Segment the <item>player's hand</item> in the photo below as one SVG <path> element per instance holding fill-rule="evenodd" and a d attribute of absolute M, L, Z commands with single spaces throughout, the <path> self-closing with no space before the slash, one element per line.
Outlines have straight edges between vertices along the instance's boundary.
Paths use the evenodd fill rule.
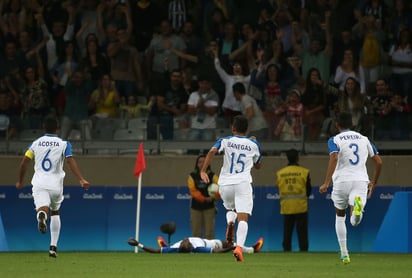
<path fill-rule="evenodd" d="M 322 184 L 319 188 L 319 192 L 322 194 L 326 192 L 327 192 L 328 185 L 326 184 Z"/>
<path fill-rule="evenodd" d="M 375 185 L 374 183 L 370 182 L 368 185 L 368 191 L 367 198 L 369 199 L 372 195 Z"/>
<path fill-rule="evenodd" d="M 16 188 L 19 190 L 21 190 L 23 187 L 24 186 L 23 183 L 22 183 L 18 181 L 17 183 L 16 181 Z"/>
<path fill-rule="evenodd" d="M 87 180 L 83 179 L 82 180 L 81 178 L 80 183 L 83 189 L 88 190 L 90 188 L 90 184 Z"/>
<path fill-rule="evenodd" d="M 201 178 L 203 181 L 204 182 L 207 184 L 211 183 L 210 182 L 208 174 L 205 172 L 201 172 L 200 174 Z"/>

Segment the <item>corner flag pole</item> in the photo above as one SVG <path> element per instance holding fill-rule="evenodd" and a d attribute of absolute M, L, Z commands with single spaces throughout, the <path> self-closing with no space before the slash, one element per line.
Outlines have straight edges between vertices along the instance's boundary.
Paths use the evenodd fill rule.
<path fill-rule="evenodd" d="M 141 195 L 142 173 L 145 170 L 146 166 L 144 155 L 143 143 L 140 143 L 138 153 L 137 151 L 136 161 L 134 169 L 134 174 L 135 176 L 138 180 L 138 185 L 136 198 L 137 202 L 136 213 L 136 223 L 135 238 L 138 242 L 139 240 L 139 235 L 140 215 Z M 136 245 L 135 249 L 135 253 L 138 253 L 138 248 Z"/>
<path fill-rule="evenodd" d="M 138 180 L 137 197 L 136 218 L 136 223 L 135 238 L 138 242 L 139 240 L 139 233 L 140 219 L 140 215 L 141 197 L 141 188 L 142 178 L 142 174 L 140 174 Z M 134 252 L 137 253 L 138 253 L 138 248 L 136 245 Z"/>

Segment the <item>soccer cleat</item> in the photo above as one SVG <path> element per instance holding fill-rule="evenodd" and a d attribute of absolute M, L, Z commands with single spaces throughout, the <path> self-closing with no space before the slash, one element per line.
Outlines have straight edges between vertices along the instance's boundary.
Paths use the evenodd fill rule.
<path fill-rule="evenodd" d="M 51 244 L 49 252 L 49 257 L 57 258 L 57 248 L 56 246 L 52 246 Z"/>
<path fill-rule="evenodd" d="M 363 210 L 363 206 L 361 198 L 358 196 L 356 196 L 354 202 L 354 212 L 355 216 L 359 216 L 361 215 Z"/>
<path fill-rule="evenodd" d="M 241 262 L 243 261 L 242 247 L 240 246 L 236 246 L 236 247 L 233 252 L 233 254 L 236 259 L 236 261 Z"/>
<path fill-rule="evenodd" d="M 133 238 L 129 238 L 127 241 L 128 244 L 132 246 L 138 246 L 139 242 L 137 241 Z"/>
<path fill-rule="evenodd" d="M 260 238 L 259 238 L 253 246 L 254 253 L 256 253 L 260 251 L 263 246 L 264 242 L 264 238 L 262 237 Z"/>
<path fill-rule="evenodd" d="M 349 264 L 350 263 L 350 259 L 349 255 L 345 255 L 347 256 L 341 256 L 341 261 L 342 259 L 343 264 Z"/>
<path fill-rule="evenodd" d="M 47 217 L 45 212 L 41 211 L 40 211 L 38 215 L 38 230 L 43 234 L 45 234 L 47 231 L 46 217 Z"/>
<path fill-rule="evenodd" d="M 226 241 L 227 241 L 229 245 L 233 245 L 234 243 L 235 230 L 234 229 L 234 224 L 235 223 L 231 222 L 227 225 L 226 234 Z"/>
<path fill-rule="evenodd" d="M 165 247 L 169 246 L 168 245 L 162 236 L 158 236 L 157 241 L 158 245 L 160 248 Z"/>

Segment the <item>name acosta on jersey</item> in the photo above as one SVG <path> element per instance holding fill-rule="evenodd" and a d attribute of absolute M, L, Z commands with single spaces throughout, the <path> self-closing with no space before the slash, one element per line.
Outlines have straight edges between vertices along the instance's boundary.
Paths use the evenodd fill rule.
<path fill-rule="evenodd" d="M 38 144 L 38 146 L 45 147 L 56 147 L 60 146 L 59 143 L 60 142 L 54 141 L 39 141 Z"/>

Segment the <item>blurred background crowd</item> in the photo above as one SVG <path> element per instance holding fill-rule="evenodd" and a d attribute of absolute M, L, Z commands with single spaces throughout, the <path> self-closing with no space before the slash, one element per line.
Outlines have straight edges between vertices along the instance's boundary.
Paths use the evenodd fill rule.
<path fill-rule="evenodd" d="M 340 111 L 351 111 L 354 129 L 376 140 L 410 140 L 412 122 L 410 108 L 412 97 L 412 54 L 411 50 L 412 0 L 185 0 L 110 0 L 106 1 L 92 0 L 0 0 L 0 121 L 8 124 L 5 137 L 14 141 L 26 130 L 41 129 L 44 117 L 52 113 L 60 118 L 60 136 L 67 140 L 77 130 L 80 139 L 116 139 L 116 134 L 142 133 L 142 139 L 182 140 L 212 140 L 228 131 L 231 119 L 238 114 L 245 114 L 250 123 L 250 135 L 256 135 L 260 141 L 271 140 L 295 141 L 306 140 L 323 140 L 335 133 L 334 120 Z"/>

